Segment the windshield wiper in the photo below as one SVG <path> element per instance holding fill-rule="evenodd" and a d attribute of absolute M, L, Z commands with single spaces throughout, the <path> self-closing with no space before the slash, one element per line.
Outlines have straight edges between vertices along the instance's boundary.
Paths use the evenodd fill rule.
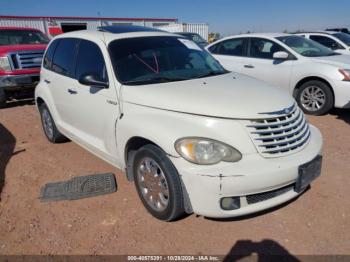
<path fill-rule="evenodd" d="M 226 71 L 220 72 L 210 71 L 210 72 L 194 77 L 195 78 L 201 78 L 220 75 L 230 72 L 228 71 Z"/>
<path fill-rule="evenodd" d="M 132 80 L 121 83 L 124 84 L 140 84 L 138 85 L 145 84 L 159 83 L 170 82 L 179 81 L 190 80 L 187 78 L 173 78 L 161 76 L 157 77 L 156 77 L 145 79 Z"/>

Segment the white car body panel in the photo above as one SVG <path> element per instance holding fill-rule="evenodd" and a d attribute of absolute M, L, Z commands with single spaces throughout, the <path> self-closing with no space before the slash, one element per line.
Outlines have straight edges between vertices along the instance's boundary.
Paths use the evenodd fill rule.
<path fill-rule="evenodd" d="M 295 183 L 298 176 L 298 167 L 310 161 L 322 153 L 322 138 L 319 131 L 311 126 L 311 136 L 308 142 L 299 150 L 289 155 L 271 158 L 264 157 L 258 151 L 242 121 L 253 119 L 265 119 L 269 116 L 263 112 L 274 112 L 286 109 L 295 103 L 293 98 L 284 91 L 270 86 L 260 81 L 235 73 L 184 81 L 140 86 L 122 86 L 115 76 L 106 47 L 110 42 L 119 38 L 171 35 L 167 33 L 145 32 L 121 34 L 113 34 L 87 30 L 60 35 L 56 38 L 73 37 L 87 39 L 97 43 L 101 49 L 106 63 L 109 82 L 109 89 L 91 90 L 77 81 L 54 73 L 44 68 L 41 71 L 41 79 L 35 91 L 36 102 L 40 98 L 48 107 L 59 131 L 72 140 L 99 157 L 120 169 L 126 169 L 126 147 L 129 140 L 137 137 L 149 140 L 160 147 L 167 155 L 178 171 L 183 185 L 185 199 L 188 199 L 187 212 L 193 211 L 198 214 L 213 217 L 231 217 L 255 212 L 278 205 L 299 195 L 293 191 L 257 204 L 249 205 L 244 200 L 245 195 L 264 192 Z M 188 162 L 177 153 L 174 146 L 175 141 L 181 138 L 192 136 L 210 138 L 231 145 L 241 152 L 243 157 L 241 161 L 234 163 L 221 162 L 214 165 L 198 165 Z M 225 211 L 220 208 L 220 198 L 238 195 L 242 200 L 242 208 L 234 211 Z M 71 95 L 66 89 L 73 89 L 78 93 Z"/>
<path fill-rule="evenodd" d="M 276 39 L 276 37 L 287 35 L 288 34 L 267 34 L 252 34 L 232 36 L 221 39 L 207 46 L 207 51 L 212 46 L 225 40 L 237 38 L 250 38 L 250 37 L 267 39 L 275 42 L 284 48 L 298 59 L 296 60 L 288 60 L 281 63 L 277 63 L 273 60 L 252 58 L 246 57 L 243 64 L 232 59 L 230 63 L 223 61 L 223 65 L 227 70 L 234 71 L 237 67 L 241 67 L 240 72 L 286 90 L 292 95 L 298 83 L 303 80 L 310 77 L 322 79 L 329 83 L 333 90 L 334 96 L 334 107 L 339 108 L 350 108 L 350 82 L 342 81 L 343 77 L 339 72 L 339 69 L 350 69 L 350 55 L 340 55 L 328 57 L 315 57 L 311 58 L 302 56 L 287 46 L 283 43 Z M 213 55 L 221 64 L 221 56 L 214 54 Z M 245 68 L 246 65 L 252 68 Z"/>

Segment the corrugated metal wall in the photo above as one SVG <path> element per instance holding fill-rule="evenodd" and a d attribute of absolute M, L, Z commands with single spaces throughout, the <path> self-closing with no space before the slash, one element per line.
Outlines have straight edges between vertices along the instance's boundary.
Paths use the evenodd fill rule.
<path fill-rule="evenodd" d="M 32 20 L 34 19 L 28 20 L 30 19 L 0 19 L 0 26 L 9 27 L 27 27 L 36 28 L 44 32 L 46 32 L 45 25 L 45 21 L 40 19 Z"/>
<path fill-rule="evenodd" d="M 185 23 L 181 24 L 172 24 L 165 26 L 160 26 L 156 28 L 170 32 L 189 32 L 196 33 L 200 35 L 206 40 L 208 40 L 209 29 L 208 24 L 202 23 Z"/>

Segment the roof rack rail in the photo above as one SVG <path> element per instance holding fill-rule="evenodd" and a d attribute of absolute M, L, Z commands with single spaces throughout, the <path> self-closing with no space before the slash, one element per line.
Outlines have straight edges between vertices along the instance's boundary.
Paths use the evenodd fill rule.
<path fill-rule="evenodd" d="M 164 32 L 164 31 L 159 29 L 141 26 L 119 26 L 115 25 L 117 26 L 104 26 L 98 27 L 97 31 L 106 32 L 117 34 L 123 33 L 140 32 Z"/>

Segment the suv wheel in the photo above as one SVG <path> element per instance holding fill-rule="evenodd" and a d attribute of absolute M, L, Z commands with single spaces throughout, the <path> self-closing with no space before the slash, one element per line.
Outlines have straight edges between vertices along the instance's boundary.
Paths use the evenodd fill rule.
<path fill-rule="evenodd" d="M 5 92 L 1 87 L 0 89 L 0 108 L 1 108 L 5 107 L 6 103 L 6 96 Z"/>
<path fill-rule="evenodd" d="M 133 171 L 135 184 L 139 197 L 148 211 L 155 217 L 161 220 L 170 221 L 177 219 L 184 214 L 184 202 L 181 184 L 181 181 L 176 169 L 161 149 L 153 145 L 146 145 L 136 152 L 133 165 Z"/>
<path fill-rule="evenodd" d="M 334 101 L 334 97 L 332 92 L 329 86 L 325 83 L 317 80 L 312 80 L 314 81 L 309 81 L 303 84 L 299 89 L 297 93 L 297 97 L 296 98 L 299 105 L 305 113 L 312 115 L 322 115 L 326 113 L 333 108 Z"/>
<path fill-rule="evenodd" d="M 46 136 L 49 141 L 53 143 L 57 143 L 67 141 L 67 138 L 60 133 L 57 128 L 49 110 L 46 105 L 47 104 L 43 104 L 39 107 L 41 119 L 43 129 Z"/>

